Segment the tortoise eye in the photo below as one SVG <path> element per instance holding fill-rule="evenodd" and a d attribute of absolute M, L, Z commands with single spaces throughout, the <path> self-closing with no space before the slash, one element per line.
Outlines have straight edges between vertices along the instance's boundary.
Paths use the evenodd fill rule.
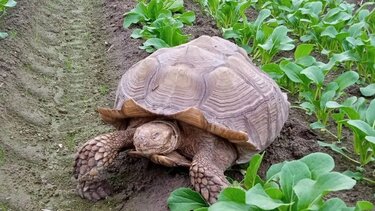
<path fill-rule="evenodd" d="M 152 139 L 154 139 L 161 134 L 158 132 L 156 132 L 152 134 Z"/>

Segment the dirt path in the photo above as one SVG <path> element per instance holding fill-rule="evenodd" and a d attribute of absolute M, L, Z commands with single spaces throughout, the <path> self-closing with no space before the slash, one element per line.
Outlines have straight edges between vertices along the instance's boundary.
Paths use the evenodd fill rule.
<path fill-rule="evenodd" d="M 109 91 L 108 76 L 106 72 L 105 45 L 101 30 L 102 6 L 100 1 L 79 0 L 75 1 L 43 0 L 41 1 L 20 1 L 17 9 L 10 19 L 14 28 L 11 38 L 0 43 L 0 106 L 0 151 L 0 204 L 12 210 L 29 210 L 74 208 L 73 204 L 91 205 L 80 199 L 74 194 L 74 184 L 71 178 L 72 159 L 78 140 L 83 140 L 95 134 L 107 131 L 108 127 L 103 126 L 97 117 L 94 108 L 99 105 L 105 105 L 110 102 L 105 98 Z"/>
<path fill-rule="evenodd" d="M 176 168 L 172 169 L 155 165 L 144 159 L 127 158 L 123 152 L 111 171 L 111 179 L 115 194 L 110 198 L 94 203 L 81 199 L 75 192 L 76 181 L 71 176 L 74 153 L 87 139 L 113 129 L 101 122 L 95 111 L 96 106 L 111 106 L 119 77 L 132 65 L 149 54 L 137 48 L 142 41 L 130 39 L 131 30 L 122 30 L 122 14 L 134 7 L 135 2 L 128 0 L 97 1 L 83 0 L 70 1 L 50 0 L 19 1 L 16 9 L 0 24 L 9 27 L 10 38 L 0 42 L 0 209 L 17 210 L 39 210 L 43 209 L 58 210 L 167 210 L 166 199 L 173 189 L 183 186 L 189 186 L 188 170 Z M 262 171 L 272 163 L 280 162 L 286 159 L 296 159 L 314 151 L 320 150 L 316 143 L 317 135 L 313 133 L 304 125 L 308 125 L 307 117 L 293 111 L 280 138 L 268 148 Z M 215 27 L 214 23 L 201 14 L 198 7 L 190 1 L 186 1 L 186 8 L 197 11 L 197 20 L 195 25 L 186 29 L 194 38 L 204 34 L 215 35 L 221 34 Z M 372 190 L 368 187 L 362 185 L 349 194 L 347 201 L 352 202 L 358 199 L 364 199 Z"/>

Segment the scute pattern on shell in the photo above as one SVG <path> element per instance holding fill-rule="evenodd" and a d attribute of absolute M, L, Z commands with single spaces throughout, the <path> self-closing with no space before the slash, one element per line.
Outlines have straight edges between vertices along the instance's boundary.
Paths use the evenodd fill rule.
<path fill-rule="evenodd" d="M 228 140 L 238 144 L 238 149 L 240 156 L 237 162 L 241 163 L 249 160 L 250 156 L 258 150 L 262 150 L 270 144 L 280 132 L 288 116 L 289 106 L 286 96 L 279 88 L 275 82 L 252 63 L 243 49 L 228 41 L 218 37 L 202 36 L 192 41 L 177 47 L 159 50 L 136 64 L 123 75 L 118 87 L 115 104 L 115 109 L 122 110 L 124 102 L 131 100 L 148 112 L 153 114 L 173 117 L 177 113 L 184 112 L 190 108 L 196 108 L 201 112 L 208 123 L 219 125 L 219 130 L 215 134 L 220 135 L 220 128 L 227 128 L 233 131 L 246 132 L 247 140 Z M 192 121 L 204 121 L 198 118 Z M 256 147 L 250 148 L 245 146 L 251 145 Z"/>

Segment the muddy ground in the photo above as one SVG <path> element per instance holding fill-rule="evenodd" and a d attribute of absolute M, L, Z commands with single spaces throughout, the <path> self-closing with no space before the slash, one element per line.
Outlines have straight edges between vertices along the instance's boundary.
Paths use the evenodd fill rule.
<path fill-rule="evenodd" d="M 19 0 L 16 8 L 0 22 L 0 28 L 7 29 L 11 37 L 0 41 L 0 210 L 39 210 L 43 209 L 58 210 L 167 210 L 166 199 L 172 190 L 178 187 L 190 185 L 187 170 L 179 168 L 171 169 L 155 165 L 145 159 L 128 158 L 123 152 L 111 171 L 111 180 L 115 194 L 110 198 L 94 203 L 81 199 L 75 192 L 76 182 L 71 175 L 74 154 L 78 147 L 89 138 L 114 129 L 101 122 L 94 108 L 100 106 L 112 106 L 117 82 L 122 74 L 132 65 L 149 54 L 137 48 L 142 41 L 130 39 L 131 30 L 122 29 L 122 14 L 134 7 L 135 2 L 128 0 L 99 0 L 95 1 L 83 0 L 70 1 L 50 0 Z M 319 147 L 316 142 L 321 136 L 308 129 L 308 117 L 296 110 L 291 110 L 291 115 L 281 135 L 267 150 L 262 168 L 262 172 L 273 163 L 299 158 L 312 152 L 326 150 Z M 186 29 L 194 38 L 204 34 L 213 35 L 220 35 L 213 21 L 201 14 L 198 7 L 189 0 L 186 7 L 197 12 L 197 20 L 195 25 Z M 374 201 L 374 188 L 360 182 L 354 189 L 337 194 L 350 204 L 359 199 Z M 335 155 L 338 170 L 354 169 L 353 165 Z"/>

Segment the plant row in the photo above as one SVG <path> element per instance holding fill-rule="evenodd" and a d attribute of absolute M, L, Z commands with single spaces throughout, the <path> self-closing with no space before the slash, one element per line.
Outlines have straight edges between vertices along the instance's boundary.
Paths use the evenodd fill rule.
<path fill-rule="evenodd" d="M 181 188 L 173 191 L 168 199 L 168 204 L 171 211 L 231 211 L 246 210 L 250 211 L 271 210 L 287 211 L 314 210 L 328 211 L 332 210 L 353 211 L 369 211 L 374 209 L 374 205 L 370 202 L 366 201 L 358 201 L 355 207 L 348 207 L 340 198 L 331 198 L 326 200 L 325 196 L 332 192 L 351 189 L 357 182 L 343 173 L 332 171 L 335 165 L 333 159 L 330 155 L 323 153 L 313 153 L 298 160 L 288 161 L 272 165 L 267 172 L 264 180 L 257 173 L 263 157 L 263 155 L 254 155 L 247 169 L 245 177 L 241 182 L 237 182 L 221 191 L 218 197 L 218 201 L 212 205 L 208 205 L 198 193 L 188 188 Z"/>
<path fill-rule="evenodd" d="M 195 20 L 195 13 L 191 11 L 185 11 L 183 3 L 183 0 L 139 0 L 135 8 L 124 14 L 124 22 L 123 24 L 124 28 L 128 28 L 133 24 L 137 24 L 141 27 L 133 30 L 131 37 L 137 39 L 141 38 L 146 40 L 140 48 L 145 50 L 150 53 L 160 48 L 176 46 L 187 42 L 190 37 L 181 30 L 186 25 L 191 25 Z"/>
<path fill-rule="evenodd" d="M 216 21 L 217 25 L 222 31 L 224 38 L 233 40 L 247 51 L 254 59 L 262 64 L 262 69 L 270 75 L 282 87 L 294 95 L 298 93 L 299 108 L 304 109 L 307 113 L 316 117 L 316 122 L 312 123 L 311 128 L 323 130 L 334 136 L 340 142 L 343 137 L 341 132 L 344 125 L 353 133 L 353 146 L 355 153 L 359 155 L 359 160 L 350 158 L 344 150 L 339 152 L 362 166 L 375 161 L 375 101 L 365 99 L 374 97 L 375 91 L 375 83 L 363 88 L 363 97 L 348 97 L 344 90 L 354 84 L 362 84 L 375 81 L 375 12 L 368 9 L 373 3 L 366 3 L 356 10 L 353 5 L 341 0 L 306 1 L 278 0 L 267 1 L 261 0 L 248 1 L 244 0 L 197 0 L 202 9 Z M 249 20 L 248 14 L 254 10 L 259 14 L 255 20 Z M 284 51 L 290 51 L 295 49 L 292 57 L 282 57 Z M 321 144 L 336 149 L 336 144 Z M 326 63 L 318 60 L 318 58 L 324 59 Z"/>
<path fill-rule="evenodd" d="M 0 18 L 4 15 L 6 14 L 7 9 L 12 8 L 16 6 L 16 2 L 13 0 L 0 0 Z M 0 40 L 5 38 L 8 37 L 8 33 L 0 31 Z"/>

